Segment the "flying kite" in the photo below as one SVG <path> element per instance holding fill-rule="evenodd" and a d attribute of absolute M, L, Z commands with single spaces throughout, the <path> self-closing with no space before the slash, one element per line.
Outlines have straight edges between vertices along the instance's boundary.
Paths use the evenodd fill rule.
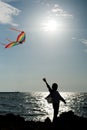
<path fill-rule="evenodd" d="M 26 35 L 24 31 L 21 31 L 14 28 L 11 28 L 11 30 L 14 30 L 20 32 L 20 33 L 17 37 L 16 42 L 20 43 L 21 45 L 24 41 L 25 42 Z"/>
<path fill-rule="evenodd" d="M 25 42 L 26 36 L 25 32 L 23 31 L 18 30 L 14 28 L 10 28 L 10 29 L 21 33 L 18 35 L 16 40 L 14 41 L 10 41 L 12 40 L 6 39 L 11 43 L 6 44 L 2 44 L 6 47 L 4 48 L 9 48 L 16 45 L 23 44 Z"/>

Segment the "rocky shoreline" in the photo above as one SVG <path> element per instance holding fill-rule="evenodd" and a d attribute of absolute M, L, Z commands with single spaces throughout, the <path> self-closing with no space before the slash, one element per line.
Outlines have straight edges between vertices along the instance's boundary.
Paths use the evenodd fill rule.
<path fill-rule="evenodd" d="M 52 121 L 48 118 L 45 119 L 44 122 L 38 121 L 25 121 L 25 119 L 19 115 L 15 115 L 10 113 L 5 115 L 0 115 L 0 130 L 49 130 L 49 129 L 53 130 L 68 129 L 68 130 L 73 129 L 73 130 L 78 129 L 82 129 L 87 130 L 87 118 L 83 117 L 80 117 L 74 114 L 74 112 L 70 111 L 66 112 L 63 112 L 54 122 L 50 122 Z"/>

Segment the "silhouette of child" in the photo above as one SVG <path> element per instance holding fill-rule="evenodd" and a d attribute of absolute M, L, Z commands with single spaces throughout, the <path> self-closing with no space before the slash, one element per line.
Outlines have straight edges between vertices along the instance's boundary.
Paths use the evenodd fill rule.
<path fill-rule="evenodd" d="M 63 101 L 66 105 L 66 101 L 65 100 L 60 94 L 57 90 L 58 86 L 57 83 L 53 83 L 52 86 L 52 88 L 50 87 L 46 80 L 46 78 L 43 78 L 44 83 L 45 82 L 50 93 L 47 97 L 47 98 L 50 97 L 51 97 L 51 100 L 53 101 L 50 101 L 52 104 L 54 112 L 53 116 L 53 120 L 54 122 L 57 118 L 57 116 L 58 114 L 60 101 Z"/>

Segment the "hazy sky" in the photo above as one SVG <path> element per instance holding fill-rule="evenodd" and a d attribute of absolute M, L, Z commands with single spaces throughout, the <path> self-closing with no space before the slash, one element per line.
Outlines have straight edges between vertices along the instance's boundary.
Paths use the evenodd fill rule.
<path fill-rule="evenodd" d="M 87 0 L 0 0 L 0 42 L 6 44 L 10 43 L 5 39 L 8 38 L 13 41 L 14 41 L 19 33 L 9 29 L 12 27 L 16 28 L 20 30 L 24 30 L 26 33 L 26 40 L 24 44 L 7 49 L 0 43 L 0 91 L 38 91 L 47 91 L 46 85 L 42 80 L 42 78 L 46 77 L 49 84 L 52 85 L 53 82 L 57 82 L 59 85 L 59 91 L 83 91 L 87 92 Z"/>

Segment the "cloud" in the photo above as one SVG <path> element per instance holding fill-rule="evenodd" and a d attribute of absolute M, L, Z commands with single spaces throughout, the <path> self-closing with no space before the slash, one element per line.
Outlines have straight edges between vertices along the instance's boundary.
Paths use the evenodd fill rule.
<path fill-rule="evenodd" d="M 20 10 L 4 2 L 0 1 L 0 24 L 10 24 L 16 26 L 18 25 L 15 23 L 14 24 L 13 17 L 14 16 L 15 16 L 19 15 L 20 11 Z"/>
<path fill-rule="evenodd" d="M 57 16 L 68 17 L 72 17 L 73 19 L 73 15 L 69 13 L 68 12 L 63 10 L 58 4 L 54 4 L 54 0 L 36 0 L 38 1 L 35 0 L 36 2 L 44 5 L 48 7 L 49 8 L 51 9 L 47 12 L 51 15 L 53 14 Z"/>
<path fill-rule="evenodd" d="M 76 37 L 72 37 L 72 40 L 76 40 Z"/>
<path fill-rule="evenodd" d="M 86 46 L 87 46 L 87 39 L 78 39 Z"/>
<path fill-rule="evenodd" d="M 56 16 L 69 17 L 73 17 L 73 15 L 68 13 L 69 12 L 64 11 L 58 4 L 55 4 L 52 9 L 51 12 L 55 14 L 56 14 Z"/>
<path fill-rule="evenodd" d="M 79 39 L 79 41 L 85 45 L 87 47 L 87 39 Z M 85 51 L 87 54 L 87 48 L 83 51 Z"/>
<path fill-rule="evenodd" d="M 12 2 L 20 1 L 18 0 L 0 0 L 3 2 L 11 2 L 14 1 Z"/>

